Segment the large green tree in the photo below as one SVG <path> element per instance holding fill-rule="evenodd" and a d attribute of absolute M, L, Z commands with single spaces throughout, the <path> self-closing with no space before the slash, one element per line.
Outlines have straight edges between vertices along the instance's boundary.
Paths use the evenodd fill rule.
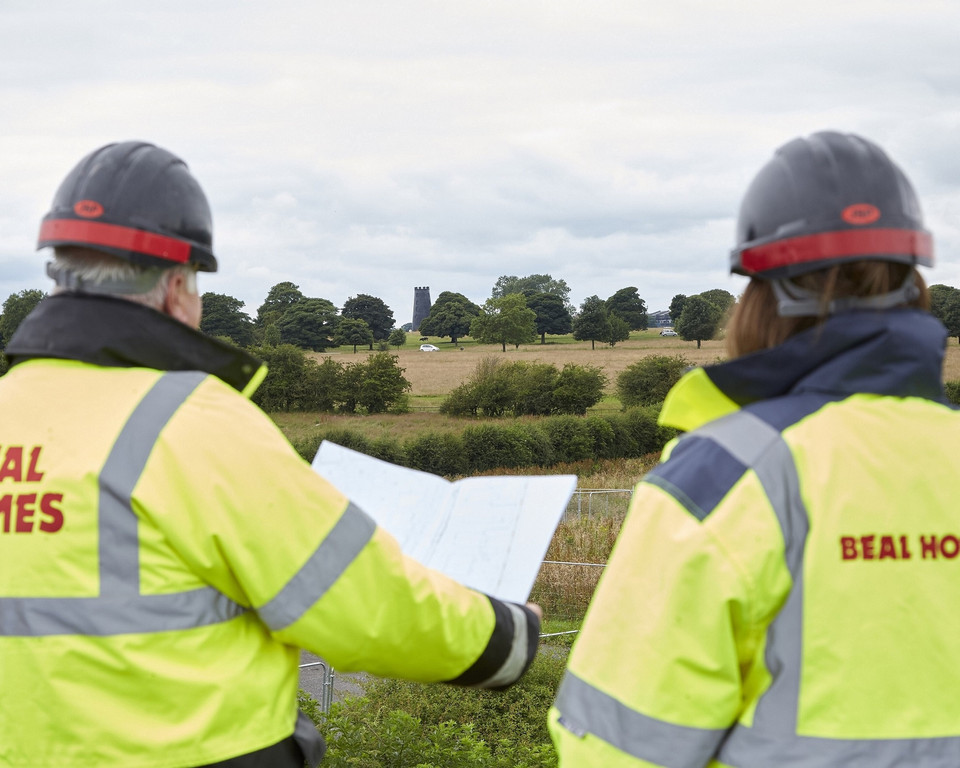
<path fill-rule="evenodd" d="M 365 294 L 358 294 L 357 296 L 348 298 L 343 307 L 341 313 L 342 318 L 360 319 L 366 322 L 372 334 L 371 349 L 373 341 L 386 340 L 395 322 L 393 312 L 380 298 Z"/>
<path fill-rule="evenodd" d="M 472 320 L 479 314 L 480 308 L 465 296 L 459 293 L 444 291 L 437 298 L 431 308 L 429 315 L 421 322 L 419 330 L 422 335 L 443 337 L 449 336 L 453 345 L 457 343 L 458 338 L 469 334 Z"/>
<path fill-rule="evenodd" d="M 608 325 L 607 336 L 602 340 L 608 343 L 613 348 L 617 342 L 629 340 L 630 331 L 630 327 L 627 321 L 618 315 L 608 314 Z"/>
<path fill-rule="evenodd" d="M 701 341 L 711 339 L 715 335 L 722 316 L 722 311 L 718 306 L 699 295 L 687 297 L 684 308 L 674 328 L 682 339 L 689 341 L 697 340 L 698 350 L 701 346 Z"/>
<path fill-rule="evenodd" d="M 254 339 L 254 322 L 243 310 L 243 302 L 229 295 L 207 292 L 202 295 L 202 303 L 203 309 L 200 330 L 211 336 L 229 337 L 237 346 L 244 347 L 251 345 Z"/>
<path fill-rule="evenodd" d="M 687 297 L 685 294 L 677 294 L 672 299 L 668 309 L 670 316 L 670 322 L 675 325 L 678 321 L 682 313 Z"/>
<path fill-rule="evenodd" d="M 942 284 L 936 284 L 929 287 L 930 304 L 932 314 L 940 320 L 946 328 L 949 336 L 956 336 L 960 341 L 960 289 Z"/>
<path fill-rule="evenodd" d="M 335 305 L 328 300 L 320 298 L 303 298 L 287 308 L 276 322 L 282 343 L 289 344 L 305 349 L 316 351 L 323 351 L 330 347 L 337 346 L 333 339 L 339 319 Z"/>
<path fill-rule="evenodd" d="M 606 341 L 610 332 L 609 321 L 605 302 L 597 296 L 593 295 L 586 298 L 581 305 L 578 313 L 573 322 L 573 337 L 578 340 L 591 340 L 591 349 L 595 349 L 596 340 Z"/>
<path fill-rule="evenodd" d="M 373 343 L 373 333 L 364 319 L 348 317 L 341 317 L 333 336 L 333 340 L 337 346 L 353 346 L 353 351 L 356 355 L 358 345 Z"/>
<path fill-rule="evenodd" d="M 712 289 L 698 294 L 698 295 L 716 305 L 721 311 L 721 316 L 725 316 L 733 306 L 736 300 L 734 296 L 728 291 L 721 289 Z"/>
<path fill-rule="evenodd" d="M 36 289 L 26 289 L 8 296 L 3 304 L 0 316 L 0 343 L 3 349 L 24 318 L 38 305 L 45 295 L 43 291 Z"/>
<path fill-rule="evenodd" d="M 648 328 L 647 308 L 645 302 L 640 298 L 636 287 L 627 287 L 619 290 L 606 300 L 606 307 L 609 315 L 619 317 L 626 321 L 630 330 L 642 330 Z"/>
<path fill-rule="evenodd" d="M 541 292 L 527 298 L 527 306 L 536 313 L 536 329 L 541 337 L 541 344 L 545 344 L 545 334 L 566 334 L 571 332 L 572 326 L 572 318 L 565 302 L 559 295 Z"/>
<path fill-rule="evenodd" d="M 278 321 L 285 311 L 291 306 L 305 299 L 298 286 L 292 282 L 286 281 L 274 285 L 269 291 L 264 303 L 258 308 L 256 322 L 259 329 Z"/>
<path fill-rule="evenodd" d="M 533 341 L 537 335 L 535 312 L 527 307 L 523 294 L 516 293 L 497 298 L 489 298 L 471 323 L 470 334 L 477 342 L 485 344 L 500 344 L 504 352 L 508 343 L 513 344 L 517 347 L 521 344 Z"/>
<path fill-rule="evenodd" d="M 491 298 L 500 298 L 513 293 L 520 293 L 529 298 L 538 293 L 549 293 L 560 297 L 566 306 L 569 302 L 570 289 L 564 280 L 552 278 L 550 274 L 536 274 L 523 277 L 502 275 L 498 278 L 491 293 Z"/>

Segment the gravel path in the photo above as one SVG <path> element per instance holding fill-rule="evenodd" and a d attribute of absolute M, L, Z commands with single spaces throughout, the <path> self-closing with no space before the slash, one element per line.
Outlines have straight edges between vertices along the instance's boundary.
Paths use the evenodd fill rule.
<path fill-rule="evenodd" d="M 363 673 L 338 673 L 334 669 L 332 702 L 339 701 L 348 696 L 362 695 L 363 691 L 360 683 L 368 676 Z M 313 666 L 300 669 L 299 685 L 319 702 L 323 702 L 325 673 L 326 666 Z M 300 665 L 309 664 L 323 661 L 320 657 L 306 651 L 301 651 Z"/>

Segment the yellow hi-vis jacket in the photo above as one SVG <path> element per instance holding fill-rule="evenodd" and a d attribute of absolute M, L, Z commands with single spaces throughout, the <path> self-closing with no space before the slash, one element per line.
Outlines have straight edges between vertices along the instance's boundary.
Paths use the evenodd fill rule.
<path fill-rule="evenodd" d="M 21 327 L 6 349 L 16 364 L 0 381 L 0 732 L 0 766 L 170 768 L 203 765 L 253 753 L 290 737 L 296 728 L 299 647 L 317 652 L 340 671 L 363 669 L 379 675 L 497 687 L 514 682 L 536 651 L 537 621 L 527 609 L 488 598 L 402 556 L 395 541 L 301 460 L 270 419 L 225 381 L 196 369 L 207 364 L 242 388 L 256 384 L 259 364 L 150 309 L 120 300 L 66 295 L 45 299 Z"/>
<path fill-rule="evenodd" d="M 940 380 L 945 331 L 935 319 L 919 310 L 844 313 L 776 348 L 687 374 L 668 395 L 661 421 L 688 432 L 670 447 L 669 456 L 638 485 L 623 529 L 575 645 L 549 720 L 562 766 L 617 768 L 727 766 L 742 768 L 960 766 L 960 414 L 943 403 Z"/>

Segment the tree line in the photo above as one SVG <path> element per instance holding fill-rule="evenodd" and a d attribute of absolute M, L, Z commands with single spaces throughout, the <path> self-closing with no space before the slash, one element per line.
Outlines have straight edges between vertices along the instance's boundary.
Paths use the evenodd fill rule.
<path fill-rule="evenodd" d="M 622 288 L 606 299 L 590 295 L 577 308 L 570 304 L 568 283 L 544 273 L 526 276 L 500 276 L 493 287 L 490 297 L 480 306 L 462 294 L 445 290 L 437 298 L 418 330 L 425 336 L 448 337 L 453 345 L 467 335 L 479 343 L 517 346 L 538 340 L 545 344 L 547 335 L 572 334 L 576 340 L 613 345 L 628 339 L 630 331 L 648 328 L 647 306 L 635 286 Z M 288 281 L 272 286 L 253 319 L 248 315 L 241 300 L 221 293 L 204 292 L 201 331 L 225 339 L 242 348 L 288 344 L 301 349 L 321 352 L 342 346 L 388 349 L 388 345 L 399 347 L 407 343 L 404 329 L 395 327 L 394 312 L 379 298 L 365 293 L 347 299 L 340 309 L 328 299 L 304 296 L 297 285 Z M 676 294 L 669 305 L 669 315 L 679 337 L 699 343 L 715 337 L 737 299 L 721 288 L 694 295 Z M 0 349 L 45 294 L 41 290 L 31 289 L 8 295 L 0 314 Z M 960 339 L 960 289 L 941 284 L 930 285 L 931 310 L 952 335 Z M 5 371 L 6 361 L 0 358 L 0 372 Z"/>

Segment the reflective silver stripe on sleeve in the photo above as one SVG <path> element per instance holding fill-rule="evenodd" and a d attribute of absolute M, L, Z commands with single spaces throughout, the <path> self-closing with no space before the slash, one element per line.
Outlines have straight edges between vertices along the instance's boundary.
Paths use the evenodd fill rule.
<path fill-rule="evenodd" d="M 554 704 L 560 713 L 560 724 L 577 736 L 590 733 L 629 755 L 668 768 L 701 768 L 708 763 L 726 733 L 726 729 L 703 729 L 677 725 L 649 717 L 633 710 L 579 678 L 567 669 L 565 673 Z"/>
<path fill-rule="evenodd" d="M 504 602 L 511 614 L 514 628 L 511 650 L 503 664 L 493 675 L 472 687 L 493 688 L 510 684 L 518 679 L 527 662 L 528 644 L 528 627 L 527 618 L 522 608 L 518 605 Z"/>
<path fill-rule="evenodd" d="M 98 636 L 182 630 L 230 620 L 247 610 L 213 588 L 206 587 L 174 593 L 141 595 L 139 589 L 139 558 L 138 519 L 132 508 L 131 497 L 161 432 L 182 404 L 207 376 L 198 372 L 170 372 L 161 376 L 133 411 L 117 438 L 101 470 L 98 521 L 100 590 L 96 597 L 0 597 L 0 636 L 40 636 L 70 634 Z"/>
<path fill-rule="evenodd" d="M 376 523 L 356 505 L 350 503 L 338 521 L 303 566 L 272 599 L 257 610 L 258 615 L 271 630 L 279 631 L 298 620 L 315 602 L 319 600 L 356 558 L 374 534 Z"/>

